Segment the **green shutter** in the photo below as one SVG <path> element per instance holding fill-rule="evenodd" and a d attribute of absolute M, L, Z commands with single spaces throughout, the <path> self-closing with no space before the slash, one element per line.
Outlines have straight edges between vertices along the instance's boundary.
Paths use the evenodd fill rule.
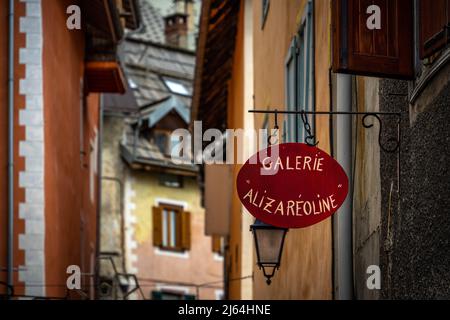
<path fill-rule="evenodd" d="M 309 112 L 314 110 L 314 79 L 312 70 L 313 70 L 314 59 L 313 44 L 314 38 L 313 29 L 312 6 L 311 2 L 308 2 L 303 21 L 298 33 L 298 48 L 297 52 L 298 56 L 297 73 L 297 102 L 298 100 L 297 111 L 301 111 L 302 109 Z M 296 125 L 297 131 L 298 142 L 305 142 L 305 132 L 303 122 L 299 119 Z M 314 134 L 314 117 L 308 114 L 308 119 Z"/>
<path fill-rule="evenodd" d="M 297 73 L 296 71 L 298 62 L 297 55 L 297 48 L 298 40 L 296 35 L 292 40 L 289 51 L 286 58 L 285 63 L 286 72 L 285 70 L 286 84 L 285 90 L 286 106 L 287 111 L 293 111 L 297 109 L 297 95 L 296 91 L 297 85 Z M 295 129 L 296 125 L 297 117 L 290 115 L 286 115 L 286 121 L 287 125 L 286 132 L 286 142 L 294 142 L 296 138 Z"/>
<path fill-rule="evenodd" d="M 160 291 L 152 291 L 151 294 L 152 300 L 162 300 L 163 296 L 163 293 Z"/>

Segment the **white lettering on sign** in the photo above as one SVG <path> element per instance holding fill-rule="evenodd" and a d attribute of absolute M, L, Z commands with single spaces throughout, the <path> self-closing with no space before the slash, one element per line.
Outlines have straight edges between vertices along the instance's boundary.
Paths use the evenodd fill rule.
<path fill-rule="evenodd" d="M 318 196 L 317 200 L 310 201 L 296 200 L 297 201 L 291 200 L 287 201 L 274 199 L 266 195 L 266 192 L 262 192 L 251 188 L 243 198 L 243 201 L 253 206 L 261 209 L 268 214 L 286 216 L 295 216 L 300 217 L 314 215 L 320 215 L 327 212 L 331 212 L 338 208 L 335 193 L 325 197 Z"/>
<path fill-rule="evenodd" d="M 79 6 L 75 5 L 72 5 L 67 8 L 66 13 L 70 15 L 67 19 L 66 24 L 66 25 L 69 30 L 75 30 L 73 29 L 80 30 L 81 28 L 81 10 Z"/>
<path fill-rule="evenodd" d="M 323 164 L 324 158 L 305 156 L 296 156 L 295 158 L 287 157 L 284 159 L 277 157 L 276 159 L 272 159 L 272 157 L 267 157 L 262 160 L 262 165 L 265 170 L 276 170 L 274 171 L 283 170 L 292 171 L 297 170 L 301 170 L 323 172 Z"/>
<path fill-rule="evenodd" d="M 371 5 L 367 8 L 366 13 L 371 15 L 368 17 L 366 25 L 369 30 L 380 30 L 381 28 L 381 10 L 379 6 L 375 5 Z"/>

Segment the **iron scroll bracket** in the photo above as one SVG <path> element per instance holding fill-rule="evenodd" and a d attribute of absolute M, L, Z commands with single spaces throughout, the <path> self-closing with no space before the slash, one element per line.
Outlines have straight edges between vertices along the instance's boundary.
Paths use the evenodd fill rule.
<path fill-rule="evenodd" d="M 315 111 L 291 111 L 269 110 L 249 110 L 249 113 L 265 114 L 282 115 L 302 116 L 303 120 L 305 115 L 317 115 L 340 116 L 362 116 L 362 124 L 364 128 L 369 129 L 374 127 L 374 123 L 369 121 L 370 117 L 379 124 L 378 142 L 381 150 L 387 153 L 400 153 L 401 143 L 401 120 L 402 114 L 399 112 L 337 112 Z M 397 136 L 393 136 L 383 141 L 384 126 L 382 117 L 386 117 L 393 117 L 397 118 Z M 311 146 L 317 145 L 317 143 L 310 142 L 315 140 L 313 135 L 311 134 L 305 137 L 305 143 Z"/>
<path fill-rule="evenodd" d="M 333 116 L 360 116 L 361 118 L 363 128 L 370 129 L 375 127 L 375 122 L 378 122 L 379 131 L 378 134 L 378 143 L 381 151 L 387 154 L 397 154 L 397 193 L 401 195 L 401 143 L 402 131 L 401 133 L 402 116 L 402 112 L 360 112 L 318 111 L 291 111 L 269 110 L 256 110 L 249 110 L 249 113 L 260 114 L 274 114 L 275 116 L 282 115 L 301 116 L 306 133 L 305 138 L 305 143 L 310 146 L 315 146 L 319 143 L 315 140 L 315 136 L 308 128 L 309 126 L 306 115 L 320 115 L 332 117 Z M 388 138 L 384 138 L 385 123 L 383 122 L 383 118 L 395 118 L 396 133 L 391 134 Z"/>

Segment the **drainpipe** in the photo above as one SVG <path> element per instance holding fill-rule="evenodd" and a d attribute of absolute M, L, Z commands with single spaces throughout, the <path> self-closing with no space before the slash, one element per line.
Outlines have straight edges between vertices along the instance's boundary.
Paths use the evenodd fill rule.
<path fill-rule="evenodd" d="M 347 198 L 336 216 L 335 223 L 335 237 L 334 241 L 335 257 L 335 267 L 336 293 L 335 297 L 340 300 L 349 300 L 353 298 L 353 262 L 352 229 L 352 198 L 353 190 L 350 189 Z M 336 152 L 337 160 L 341 165 L 347 174 L 349 181 L 352 181 L 352 119 L 350 115 L 342 115 L 337 117 L 336 122 L 337 144 Z M 337 112 L 352 112 L 352 75 L 337 74 Z"/>
<path fill-rule="evenodd" d="M 99 294 L 98 289 L 100 284 L 99 280 L 100 264 L 99 266 L 100 248 L 101 213 L 102 201 L 102 157 L 103 135 L 103 124 L 104 102 L 104 98 L 103 94 L 100 94 L 100 106 L 98 123 L 97 158 L 97 195 L 96 230 L 96 246 L 95 251 L 96 263 L 94 279 L 95 287 L 94 293 L 95 295 L 95 299 L 99 299 Z"/>
<path fill-rule="evenodd" d="M 7 274 L 8 276 L 7 281 L 9 288 L 12 288 L 14 284 L 14 231 L 14 157 L 14 0 L 9 0 L 9 56 L 8 58 L 9 62 L 8 71 L 9 69 L 8 82 L 8 118 L 9 123 L 8 142 L 8 221 L 7 268 Z"/>

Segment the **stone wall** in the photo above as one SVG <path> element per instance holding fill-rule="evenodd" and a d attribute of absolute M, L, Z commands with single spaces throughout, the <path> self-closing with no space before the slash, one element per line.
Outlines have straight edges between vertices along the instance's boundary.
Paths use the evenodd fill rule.
<path fill-rule="evenodd" d="M 450 299 L 450 249 L 450 222 L 448 218 L 450 201 L 448 194 L 450 187 L 450 94 L 449 67 L 441 70 L 439 74 L 429 82 L 419 99 L 410 107 L 407 100 L 408 90 L 408 82 L 384 80 L 380 84 L 380 103 L 381 111 L 402 111 L 405 115 L 402 120 L 402 149 L 400 165 L 401 171 L 400 202 L 395 195 L 391 202 L 393 206 L 389 221 L 389 196 L 391 182 L 395 180 L 398 168 L 395 155 L 382 155 L 381 165 L 382 179 L 382 196 L 383 230 L 390 229 L 391 233 L 383 232 L 383 247 L 381 251 L 383 275 L 383 284 L 382 297 L 390 299 Z M 382 138 L 387 138 L 387 130 Z M 392 124 L 386 123 L 388 129 Z"/>

